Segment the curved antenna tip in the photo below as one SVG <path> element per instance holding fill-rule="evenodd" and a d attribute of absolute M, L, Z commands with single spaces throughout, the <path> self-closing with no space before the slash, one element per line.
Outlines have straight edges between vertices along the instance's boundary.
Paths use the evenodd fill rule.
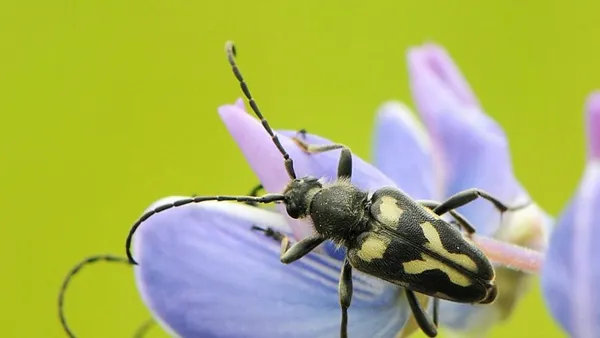
<path fill-rule="evenodd" d="M 126 249 L 127 257 L 129 264 L 134 265 L 139 265 L 139 263 L 133 258 L 132 254 L 128 245 L 127 244 Z"/>
<path fill-rule="evenodd" d="M 231 53 L 232 55 L 236 56 L 237 52 L 235 45 L 235 44 L 232 40 L 228 40 L 225 44 L 225 49 L 227 53 Z"/>

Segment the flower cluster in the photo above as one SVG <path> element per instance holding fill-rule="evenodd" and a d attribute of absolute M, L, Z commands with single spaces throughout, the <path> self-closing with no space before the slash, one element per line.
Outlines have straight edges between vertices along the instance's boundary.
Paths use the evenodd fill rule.
<path fill-rule="evenodd" d="M 168 210 L 151 217 L 139 230 L 133 242 L 134 256 L 139 263 L 135 269 L 136 283 L 144 301 L 162 327 L 176 337 L 334 337 L 339 334 L 340 314 L 337 291 L 343 252 L 327 242 L 319 249 L 293 264 L 285 265 L 279 261 L 279 244 L 259 232 L 249 231 L 253 225 L 275 228 L 297 241 L 312 233 L 311 224 L 290 218 L 280 206 L 270 209 L 225 202 L 207 202 Z M 401 102 L 385 102 L 376 113 L 372 164 L 354 155 L 352 183 L 363 189 L 373 190 L 385 186 L 396 186 L 416 199 L 442 200 L 459 191 L 475 187 L 488 191 L 508 205 L 516 205 L 532 199 L 513 173 L 507 139 L 502 129 L 484 110 L 457 67 L 442 47 L 430 44 L 411 49 L 407 55 L 412 95 L 420 120 Z M 553 231 L 554 220 L 535 203 L 524 209 L 502 216 L 487 201 L 475 201 L 459 210 L 477 227 L 477 242 L 496 264 L 499 298 L 491 305 L 470 305 L 441 301 L 440 324 L 444 329 L 465 336 L 481 337 L 499 321 L 508 317 L 530 284 L 530 273 L 539 268 L 543 253 L 542 283 L 549 310 L 573 337 L 594 337 L 600 334 L 600 297 L 593 282 L 600 280 L 600 265 L 593 262 L 599 250 L 591 241 L 600 237 L 599 228 L 594 228 L 594 207 L 600 203 L 600 93 L 592 97 L 588 106 L 589 162 L 580 189 Z M 349 336 L 354 337 L 405 337 L 416 330 L 406 298 L 400 288 L 360 273 L 355 273 L 353 300 L 349 312 Z M 280 154 L 258 120 L 247 113 L 242 100 L 220 107 L 219 114 L 264 188 L 270 192 L 281 192 L 289 180 Z M 338 151 L 307 156 L 292 142 L 293 130 L 277 130 L 283 145 L 293 159 L 298 176 L 336 177 Z M 332 141 L 306 133 L 308 143 L 324 144 Z M 152 208 L 178 198 L 170 197 L 153 203 Z"/>

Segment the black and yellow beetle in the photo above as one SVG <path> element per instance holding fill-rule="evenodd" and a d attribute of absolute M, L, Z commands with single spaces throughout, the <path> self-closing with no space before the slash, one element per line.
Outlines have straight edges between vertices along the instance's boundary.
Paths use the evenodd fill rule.
<path fill-rule="evenodd" d="M 281 262 L 288 264 L 300 259 L 328 239 L 346 249 L 339 285 L 339 294 L 342 313 L 340 337 L 347 338 L 348 309 L 352 298 L 352 268 L 404 288 L 409 304 L 419 326 L 430 337 L 437 336 L 437 316 L 438 298 L 456 302 L 485 304 L 493 302 L 498 294 L 493 267 L 485 255 L 461 232 L 459 227 L 472 234 L 475 230 L 463 216 L 453 210 L 481 197 L 491 202 L 501 212 L 523 208 L 530 203 L 512 208 L 507 207 L 496 198 L 479 189 L 471 189 L 460 192 L 443 202 L 413 199 L 395 187 L 384 187 L 371 193 L 362 190 L 351 183 L 352 169 L 352 155 L 349 149 L 342 144 L 312 145 L 298 138 L 294 138 L 295 143 L 307 153 L 312 154 L 335 150 L 341 150 L 336 181 L 328 182 L 309 176 L 297 178 L 292 160 L 260 111 L 247 86 L 235 62 L 235 47 L 228 41 L 226 48 L 228 60 L 253 111 L 259 119 L 283 157 L 286 169 L 291 181 L 281 194 L 268 194 L 261 196 L 198 196 L 184 199 L 159 207 L 144 214 L 132 227 L 126 241 L 127 256 L 132 264 L 137 264 L 131 255 L 130 246 L 133 235 L 140 224 L 156 213 L 175 207 L 212 200 L 251 203 L 284 203 L 289 216 L 296 219 L 310 219 L 316 233 L 292 245 L 288 237 L 269 228 L 252 227 L 281 242 Z M 435 298 L 433 320 L 424 311 L 416 299 L 415 291 Z M 440 216 L 449 212 L 456 223 L 444 221 Z"/>

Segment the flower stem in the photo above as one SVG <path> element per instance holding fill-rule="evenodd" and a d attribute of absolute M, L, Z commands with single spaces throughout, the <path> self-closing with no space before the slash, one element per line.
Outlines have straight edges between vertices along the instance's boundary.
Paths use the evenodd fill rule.
<path fill-rule="evenodd" d="M 530 273 L 539 273 L 539 272 L 544 260 L 544 254 L 538 251 L 519 246 L 506 242 L 500 241 L 495 239 L 474 234 L 472 237 L 473 240 L 492 262 L 519 271 Z"/>

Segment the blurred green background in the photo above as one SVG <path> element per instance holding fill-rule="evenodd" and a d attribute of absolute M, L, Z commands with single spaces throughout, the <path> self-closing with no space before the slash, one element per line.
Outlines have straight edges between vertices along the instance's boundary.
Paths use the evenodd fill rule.
<path fill-rule="evenodd" d="M 600 25 L 597 20 L 598 2 L 521 1 L 483 2 L 474 0 L 413 2 L 403 1 L 261 1 L 86 1 L 4 1 L 0 7 L 1 56 L 0 77 L 2 210 L 3 244 L 0 248 L 3 261 L 1 337 L 63 337 L 56 313 L 57 292 L 64 276 L 74 263 L 88 254 L 110 252 L 124 255 L 124 241 L 130 225 L 151 202 L 166 195 L 244 193 L 257 181 L 216 114 L 217 106 L 234 101 L 241 94 L 224 57 L 223 44 L 228 38 L 237 41 L 240 65 L 263 109 L 277 128 L 306 129 L 349 145 L 357 153 L 369 159 L 374 111 L 385 99 L 398 98 L 411 105 L 404 53 L 410 46 L 432 40 L 445 46 L 461 67 L 489 113 L 503 125 L 510 139 L 516 172 L 536 200 L 552 214 L 558 214 L 575 189 L 584 164 L 582 109 L 587 94 L 600 86 Z M 73 282 L 66 306 L 71 325 L 83 337 L 129 337 L 136 326 L 150 316 L 138 297 L 130 267 L 102 264 L 86 270 Z M 510 321 L 496 328 L 492 337 L 564 337 L 543 306 L 539 290 L 532 291 Z M 155 328 L 148 337 L 167 336 Z"/>

